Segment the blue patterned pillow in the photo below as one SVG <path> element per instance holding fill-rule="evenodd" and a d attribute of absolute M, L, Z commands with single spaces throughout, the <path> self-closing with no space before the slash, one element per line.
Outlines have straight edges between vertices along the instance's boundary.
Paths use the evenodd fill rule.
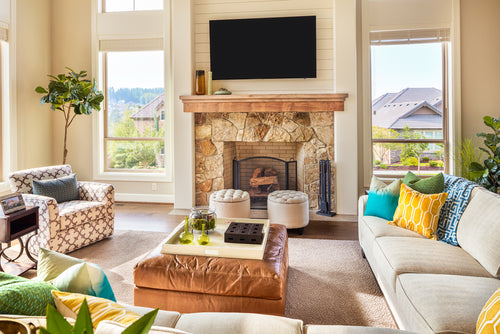
<path fill-rule="evenodd" d="M 32 180 L 33 194 L 38 195 L 46 196 L 54 198 L 59 203 L 79 199 L 78 190 L 78 185 L 75 173 L 71 175 L 59 178 L 54 179 L 40 180 Z"/>
<path fill-rule="evenodd" d="M 445 181 L 444 188 L 444 192 L 448 193 L 448 196 L 442 208 L 441 208 L 437 232 L 439 240 L 455 246 L 459 245 L 458 244 L 456 233 L 458 223 L 469 201 L 471 193 L 474 187 L 478 186 L 478 184 L 460 177 L 446 174 L 444 176 Z"/>
<path fill-rule="evenodd" d="M 28 279 L 7 274 L 3 272 L 0 272 L 0 314 L 11 314 L 37 316 L 44 316 L 48 304 L 55 306 L 53 297 L 51 293 L 52 290 L 57 290 L 54 286 L 46 282 Z"/>
<path fill-rule="evenodd" d="M 391 184 L 387 185 L 375 176 L 372 176 L 368 198 L 365 211 L 365 215 L 376 216 L 388 220 L 392 220 L 398 204 L 399 197 L 402 181 L 399 179 L 392 182 Z"/>

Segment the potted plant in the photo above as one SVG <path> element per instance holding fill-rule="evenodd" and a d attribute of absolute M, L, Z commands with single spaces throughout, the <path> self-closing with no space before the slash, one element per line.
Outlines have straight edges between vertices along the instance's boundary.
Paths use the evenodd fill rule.
<path fill-rule="evenodd" d="M 97 90 L 95 80 L 84 79 L 87 75 L 87 71 L 81 71 L 78 73 L 67 67 L 69 72 L 65 74 L 60 74 L 56 76 L 48 75 L 51 79 L 48 85 L 47 89 L 40 86 L 36 87 L 35 91 L 40 94 L 46 94 L 40 99 L 40 104 L 51 103 L 51 110 L 57 110 L 62 112 L 65 120 L 64 133 L 63 158 L 63 163 L 65 165 L 68 151 L 67 146 L 68 129 L 77 115 L 91 115 L 94 110 L 99 111 L 101 102 L 103 101 L 104 97 L 101 91 Z"/>

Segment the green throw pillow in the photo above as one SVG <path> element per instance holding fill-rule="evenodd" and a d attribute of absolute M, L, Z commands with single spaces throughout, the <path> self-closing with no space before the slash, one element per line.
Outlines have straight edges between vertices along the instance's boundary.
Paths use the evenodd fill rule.
<path fill-rule="evenodd" d="M 32 183 L 33 190 L 33 194 L 38 195 L 46 196 L 54 198 L 58 203 L 79 199 L 77 178 L 75 174 L 70 174 L 72 175 L 61 177 L 56 179 L 38 180 L 33 180 Z"/>
<path fill-rule="evenodd" d="M 435 194 L 444 192 L 444 174 L 440 173 L 431 177 L 423 179 L 420 178 L 410 171 L 406 175 L 403 179 L 403 183 L 413 189 L 421 193 L 426 194 Z"/>
<path fill-rule="evenodd" d="M 51 293 L 52 290 L 57 290 L 52 284 L 45 282 L 23 278 L 0 272 L 0 314 L 10 314 L 36 316 L 45 316 L 47 305 L 48 303 L 55 307 L 54 299 Z"/>
<path fill-rule="evenodd" d="M 38 279 L 49 282 L 61 291 L 85 294 L 108 299 L 116 302 L 114 294 L 108 279 L 104 272 L 98 265 L 84 261 L 80 259 L 76 258 L 47 249 L 40 248 L 38 258 L 38 267 L 37 271 Z"/>

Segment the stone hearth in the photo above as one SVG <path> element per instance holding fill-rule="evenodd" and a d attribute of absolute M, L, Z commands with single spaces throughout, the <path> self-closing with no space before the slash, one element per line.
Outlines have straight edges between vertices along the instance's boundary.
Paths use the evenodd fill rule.
<path fill-rule="evenodd" d="M 334 112 L 299 112 L 285 111 L 283 112 L 209 112 L 195 113 L 195 165 L 196 205 L 207 205 L 210 194 L 215 191 L 226 188 L 232 188 L 232 170 L 232 159 L 238 154 L 235 143 L 241 142 L 256 143 L 263 143 L 263 147 L 269 147 L 265 155 L 278 157 L 279 149 L 274 149 L 272 143 L 296 143 L 295 159 L 297 160 L 298 178 L 298 189 L 308 194 L 311 209 L 316 209 L 318 205 L 319 177 L 319 161 L 323 159 L 332 161 L 332 209 L 335 210 L 334 121 Z"/>

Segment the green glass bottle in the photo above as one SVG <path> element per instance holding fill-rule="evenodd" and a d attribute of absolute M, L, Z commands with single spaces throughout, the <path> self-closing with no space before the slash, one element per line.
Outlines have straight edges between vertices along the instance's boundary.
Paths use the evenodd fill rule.
<path fill-rule="evenodd" d="M 185 223 L 184 232 L 181 233 L 179 237 L 180 243 L 183 244 L 189 244 L 193 242 L 194 237 L 193 233 L 190 232 L 189 229 L 188 217 L 185 217 Z"/>
<path fill-rule="evenodd" d="M 202 234 L 197 238 L 198 244 L 203 246 L 208 244 L 210 240 L 208 236 L 207 234 L 206 236 L 206 231 L 205 229 L 206 225 L 204 224 L 202 224 Z"/>

